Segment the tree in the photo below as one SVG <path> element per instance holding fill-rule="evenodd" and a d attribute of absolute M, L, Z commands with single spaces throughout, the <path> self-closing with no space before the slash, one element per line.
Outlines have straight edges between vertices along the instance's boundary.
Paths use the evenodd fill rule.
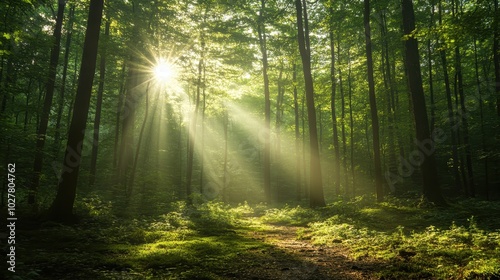
<path fill-rule="evenodd" d="M 493 27 L 494 31 L 493 40 L 493 50 L 495 81 L 496 103 L 497 111 L 497 115 L 500 116 L 500 36 L 499 17 L 498 13 L 499 9 L 498 10 L 499 3 L 498 5 L 498 0 L 494 0 L 494 14 Z"/>
<path fill-rule="evenodd" d="M 458 150 L 457 129 L 455 128 L 454 121 L 455 117 L 453 109 L 452 96 L 449 77 L 446 51 L 444 46 L 442 46 L 439 51 L 441 59 L 443 69 L 443 73 L 445 86 L 445 90 L 447 105 L 448 120 L 450 125 L 452 148 L 453 173 L 455 181 L 455 185 L 457 188 L 461 188 L 462 183 L 460 179 L 459 166 L 460 165 L 459 161 Z M 442 19 L 442 12 L 443 10 L 441 1 L 439 1 L 439 23 L 442 27 L 443 24 Z"/>
<path fill-rule="evenodd" d="M 72 212 L 76 194 L 76 190 L 82 153 L 83 140 L 85 135 L 86 124 L 89 108 L 97 56 L 100 27 L 103 9 L 104 0 L 91 0 L 90 4 L 81 65 L 75 104 L 72 118 L 64 157 L 62 174 L 58 186 L 57 194 L 49 211 L 49 217 L 55 221 L 70 222 L 74 219 Z"/>
<path fill-rule="evenodd" d="M 411 34 L 415 29 L 415 18 L 412 0 L 402 0 L 403 29 L 405 37 L 405 66 L 407 70 L 408 82 L 413 108 L 414 119 L 416 131 L 416 141 L 422 145 L 426 145 L 430 152 L 423 156 L 425 158 L 420 158 L 423 183 L 423 192 L 426 198 L 437 205 L 447 205 L 442 195 L 439 184 L 437 169 L 434 151 L 435 149 L 435 144 L 431 137 L 428 120 L 421 74 L 420 69 L 420 59 L 417 39 Z"/>
<path fill-rule="evenodd" d="M 263 172 L 264 186 L 264 190 L 267 202 L 271 204 L 271 161 L 270 156 L 271 152 L 270 149 L 271 145 L 270 120 L 270 96 L 268 72 L 267 42 L 266 39 L 265 18 L 264 13 L 266 0 L 261 0 L 261 6 L 259 11 L 258 24 L 258 33 L 260 50 L 262 55 L 262 71 L 264 86 L 265 115 L 264 128 L 265 137 L 264 141 Z"/>
<path fill-rule="evenodd" d="M 101 119 L 101 114 L 103 97 L 106 67 L 106 47 L 107 49 L 106 43 L 108 42 L 110 23 L 109 17 L 105 25 L 105 32 L 104 34 L 105 38 L 104 43 L 100 57 L 100 61 L 99 70 L 100 74 L 99 78 L 95 117 L 94 120 L 93 141 L 92 150 L 90 172 L 90 186 L 94 185 L 95 181 L 97 166 L 97 162 L 99 142 L 99 134 Z"/>
<path fill-rule="evenodd" d="M 335 64 L 335 51 L 334 32 L 333 9 L 333 5 L 334 4 L 330 3 L 329 12 L 330 16 L 329 27 L 330 53 L 330 73 L 331 89 L 330 104 L 331 114 L 333 133 L 333 146 L 335 159 L 334 166 L 334 186 L 337 195 L 340 195 L 340 183 L 341 179 L 340 172 L 340 152 L 339 141 L 336 112 L 336 78 L 335 71 L 336 73 Z"/>
<path fill-rule="evenodd" d="M 63 71 L 60 91 L 58 103 L 56 123 L 55 130 L 54 142 L 55 142 L 54 148 L 57 155 L 60 149 L 61 141 L 61 123 L 64 107 L 64 103 L 66 92 L 66 86 L 67 82 L 69 58 L 70 54 L 72 38 L 73 28 L 75 6 L 73 3 L 70 8 L 68 23 L 65 46 L 65 52 L 63 66 Z"/>
<path fill-rule="evenodd" d="M 316 111 L 314 103 L 314 89 L 311 69 L 311 65 L 309 35 L 306 2 L 301 3 L 301 0 L 295 0 L 297 25 L 298 31 L 298 44 L 302 62 L 305 85 L 306 98 L 309 130 L 310 152 L 310 196 L 309 201 L 311 207 L 321 207 L 325 206 L 322 180 L 322 176 L 319 150 L 316 119 Z"/>
<path fill-rule="evenodd" d="M 380 155 L 379 125 L 377 107 L 376 103 L 375 88 L 373 70 L 372 47 L 371 37 L 370 20 L 370 4 L 369 0 L 364 0 L 364 15 L 365 37 L 365 45 L 367 61 L 367 67 L 369 90 L 369 99 L 371 115 L 371 119 L 373 139 L 372 140 L 374 157 L 375 187 L 377 195 L 377 199 L 379 202 L 383 200 L 382 171 Z"/>
<path fill-rule="evenodd" d="M 40 182 L 40 177 L 43 165 L 43 151 L 45 143 L 47 130 L 54 92 L 55 87 L 56 73 L 60 50 L 60 46 L 62 25 L 66 0 L 59 0 L 54 34 L 54 42 L 52 47 L 47 81 L 46 84 L 46 91 L 43 109 L 41 119 L 38 127 L 33 174 L 33 177 L 30 190 L 28 197 L 28 203 L 34 205 Z"/>

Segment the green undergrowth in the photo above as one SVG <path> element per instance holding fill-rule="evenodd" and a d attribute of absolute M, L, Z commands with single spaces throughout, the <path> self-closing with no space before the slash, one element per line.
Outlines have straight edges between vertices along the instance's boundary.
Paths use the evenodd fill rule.
<path fill-rule="evenodd" d="M 314 244 L 333 246 L 340 244 L 349 248 L 353 259 L 357 260 L 370 259 L 382 262 L 386 265 L 379 269 L 377 274 L 384 279 L 500 279 L 500 204 L 472 199 L 453 200 L 447 208 L 437 208 L 420 198 L 404 199 L 389 197 L 382 203 L 377 203 L 373 197 L 362 196 L 352 200 L 338 200 L 321 209 L 310 209 L 299 206 L 293 207 L 286 205 L 280 208 L 267 209 L 260 218 L 263 223 L 278 225 L 303 226 L 297 233 L 298 239 L 310 239 Z"/>
<path fill-rule="evenodd" d="M 238 233 L 245 229 L 248 222 L 241 218 L 252 210 L 247 204 L 234 207 L 218 202 L 212 202 L 190 207 L 180 202 L 170 205 L 172 211 L 152 217 L 120 218 L 112 212 L 111 206 L 95 198 L 85 199 L 78 206 L 78 213 L 81 217 L 80 223 L 70 226 L 49 222 L 42 223 L 38 229 L 20 229 L 19 236 L 26 236 L 18 246 L 19 256 L 23 261 L 17 265 L 17 271 L 13 279 L 220 279 L 226 272 L 241 269 L 240 264 L 231 265 L 231 260 L 241 257 L 258 262 L 258 258 L 252 256 L 271 246 L 248 238 Z"/>
<path fill-rule="evenodd" d="M 439 208 L 431 207 L 422 201 L 390 199 L 386 202 L 376 203 L 365 198 L 359 198 L 354 201 L 345 202 L 341 201 L 332 204 L 321 210 L 312 211 L 309 217 L 317 216 L 321 218 L 310 219 L 308 226 L 298 231 L 298 238 L 311 239 L 314 244 L 334 246 L 341 244 L 350 248 L 352 259 L 374 259 L 385 262 L 386 266 L 377 272 L 382 279 L 500 279 L 500 207 L 498 203 L 473 200 L 461 200 L 453 203 L 447 208 Z M 289 216 L 288 220 L 294 220 L 295 210 L 282 208 L 280 216 Z M 266 220 L 276 216 L 273 212 Z M 307 215 L 300 213 L 299 219 Z"/>
<path fill-rule="evenodd" d="M 420 199 L 404 199 L 388 198 L 384 203 L 378 203 L 371 197 L 359 197 L 353 200 L 338 200 L 323 208 L 311 209 L 305 207 L 288 205 L 278 208 L 268 208 L 261 204 L 252 207 L 247 204 L 232 206 L 218 202 L 208 202 L 190 206 L 177 202 L 165 206 L 165 211 L 152 216 L 130 216 L 115 210 L 111 204 L 103 201 L 96 195 L 79 200 L 76 213 L 81 217 L 80 223 L 70 226 L 49 222 L 18 228 L 16 250 L 18 261 L 14 279 L 237 279 L 249 273 L 248 268 L 263 266 L 283 258 L 292 258 L 284 252 L 277 254 L 274 246 L 252 237 L 257 230 L 261 234 L 273 229 L 273 225 L 298 226 L 297 238 L 325 246 L 346 246 L 352 260 L 367 260 L 378 265 L 371 271 L 382 279 L 500 279 L 500 207 L 497 203 L 474 200 L 460 200 L 453 202 L 446 208 L 436 208 Z M 292 257 L 299 262 L 300 255 Z M 19 225 L 29 224 L 27 219 Z"/>

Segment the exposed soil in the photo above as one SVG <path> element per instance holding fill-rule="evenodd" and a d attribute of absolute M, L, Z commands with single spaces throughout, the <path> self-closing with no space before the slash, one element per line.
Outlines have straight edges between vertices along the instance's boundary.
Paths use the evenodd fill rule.
<path fill-rule="evenodd" d="M 341 244 L 327 247 L 313 245 L 310 240 L 297 240 L 296 232 L 300 227 L 284 226 L 270 226 L 268 230 L 255 232 L 248 232 L 246 237 L 273 245 L 270 249 L 259 252 L 262 257 L 262 262 L 257 264 L 249 260 L 252 266 L 246 267 L 242 266 L 231 272 L 225 274 L 231 279 L 253 279 L 251 280 L 270 279 L 282 280 L 289 279 L 315 279 L 319 280 L 328 279 L 379 279 L 375 275 L 377 268 L 380 269 L 382 263 L 376 263 L 368 258 L 365 260 L 352 260 L 348 255 L 348 249 Z M 243 255 L 239 262 L 245 263 L 246 261 Z"/>

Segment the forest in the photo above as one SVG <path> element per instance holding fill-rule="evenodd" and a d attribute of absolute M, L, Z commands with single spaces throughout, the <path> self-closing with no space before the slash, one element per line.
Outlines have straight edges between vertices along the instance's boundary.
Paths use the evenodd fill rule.
<path fill-rule="evenodd" d="M 2 279 L 406 279 L 500 279 L 500 14 L 498 0 L 362 0 L 355 1 L 337 0 L 1 0 L 0 5 L 0 131 L 1 220 L 6 221 L 6 233 L 0 233 L 5 262 Z"/>

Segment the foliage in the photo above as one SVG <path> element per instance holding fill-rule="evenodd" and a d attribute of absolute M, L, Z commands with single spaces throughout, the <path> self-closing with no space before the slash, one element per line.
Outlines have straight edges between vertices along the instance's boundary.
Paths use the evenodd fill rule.
<path fill-rule="evenodd" d="M 355 210 L 332 216 L 325 219 L 310 223 L 309 227 L 298 232 L 299 238 L 310 239 L 317 244 L 324 244 L 333 245 L 341 243 L 351 249 L 353 258 L 368 258 L 381 259 L 392 265 L 380 272 L 380 277 L 393 279 L 402 277 L 407 279 L 435 277 L 439 279 L 469 279 L 498 277 L 500 273 L 498 262 L 500 258 L 500 231 L 491 223 L 499 223 L 498 217 L 491 221 L 491 212 L 499 213 L 499 209 L 497 204 L 471 200 L 466 201 L 468 207 L 464 207 L 465 202 L 461 201 L 453 205 L 451 209 L 440 211 L 436 209 L 411 207 L 399 200 L 392 199 L 393 203 L 387 202 L 374 205 L 365 205 Z M 480 214 L 481 225 L 478 225 L 478 220 L 472 213 Z M 459 219 L 458 221 L 446 226 L 453 219 Z M 469 219 L 462 219 L 468 214 Z M 418 205 L 418 200 L 413 202 Z M 422 228 L 426 224 L 430 225 Z"/>
<path fill-rule="evenodd" d="M 297 225 L 301 226 L 309 224 L 308 223 L 318 219 L 319 215 L 317 211 L 301 207 L 302 206 L 292 207 L 288 206 L 290 205 L 286 205 L 282 208 L 273 208 L 266 210 L 264 215 L 260 218 L 263 222 L 273 224 Z"/>

